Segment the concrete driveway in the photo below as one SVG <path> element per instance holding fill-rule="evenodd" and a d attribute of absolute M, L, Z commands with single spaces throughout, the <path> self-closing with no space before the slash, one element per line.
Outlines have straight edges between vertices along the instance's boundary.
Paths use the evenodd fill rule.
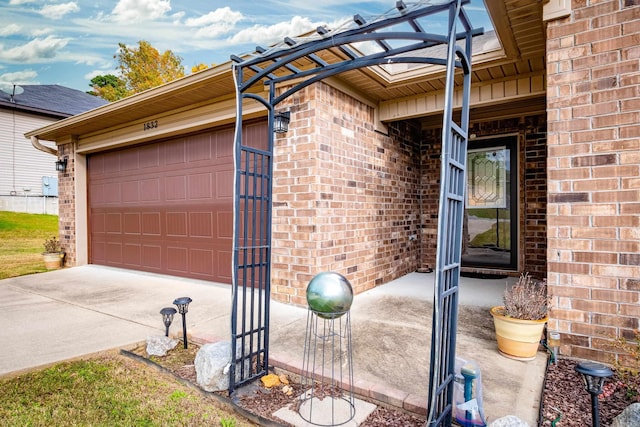
<path fill-rule="evenodd" d="M 188 295 L 192 300 L 187 317 L 188 332 L 195 338 L 205 341 L 229 340 L 231 289 L 229 285 L 88 265 L 0 281 L 0 338 L 4 344 L 0 356 L 0 375 L 10 374 L 105 350 L 128 347 L 144 341 L 148 335 L 165 333 L 159 310 L 171 306 L 175 298 Z M 351 312 L 355 384 L 359 392 L 413 409 L 426 407 L 429 367 L 431 316 L 433 293 L 433 274 L 413 273 L 355 297 Z M 493 334 L 493 327 L 487 307 L 500 304 L 505 281 L 462 279 L 460 286 L 460 311 L 457 345 L 457 356 L 477 362 L 481 368 L 485 414 L 489 421 L 510 414 L 516 415 L 531 425 L 536 425 L 546 360 L 544 352 L 531 362 L 514 361 L 498 354 Z M 271 308 L 271 364 L 291 369 L 301 366 L 307 313 L 306 309 L 273 302 Z M 181 318 L 177 314 L 170 333 L 181 334 Z"/>

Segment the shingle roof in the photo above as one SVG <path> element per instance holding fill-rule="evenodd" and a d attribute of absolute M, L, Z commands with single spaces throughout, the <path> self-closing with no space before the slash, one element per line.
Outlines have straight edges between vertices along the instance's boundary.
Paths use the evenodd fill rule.
<path fill-rule="evenodd" d="M 73 89 L 58 85 L 20 85 L 24 92 L 13 96 L 13 101 L 11 94 L 0 90 L 0 107 L 9 107 L 21 110 L 28 111 L 60 117 L 60 118 L 67 117 L 93 109 L 108 103 L 106 100 L 75 89 Z"/>

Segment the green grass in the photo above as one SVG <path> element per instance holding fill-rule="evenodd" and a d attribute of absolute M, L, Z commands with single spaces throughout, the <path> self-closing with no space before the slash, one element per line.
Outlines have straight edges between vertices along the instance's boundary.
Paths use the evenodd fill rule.
<path fill-rule="evenodd" d="M 18 276 L 46 271 L 42 258 L 44 240 L 58 234 L 58 216 L 52 215 L 31 214 L 0 211 L 0 279 Z"/>
<path fill-rule="evenodd" d="M 167 426 L 171 425 L 208 426 L 224 425 L 253 426 L 249 421 L 239 421 L 227 410 L 220 407 L 218 403 L 195 390 L 178 382 L 172 377 L 126 357 L 114 354 L 107 354 L 92 359 L 61 363 L 48 368 L 27 373 L 17 377 L 0 379 L 0 389 L 2 393 L 0 409 L 0 426 Z"/>

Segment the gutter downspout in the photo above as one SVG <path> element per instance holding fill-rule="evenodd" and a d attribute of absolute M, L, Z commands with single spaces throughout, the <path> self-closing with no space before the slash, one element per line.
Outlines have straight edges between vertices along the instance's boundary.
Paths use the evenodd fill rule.
<path fill-rule="evenodd" d="M 39 140 L 36 136 L 31 136 L 30 140 L 31 140 L 32 145 L 37 149 L 43 152 L 53 155 L 57 157 L 59 156 L 59 152 L 56 149 L 42 145 Z"/>

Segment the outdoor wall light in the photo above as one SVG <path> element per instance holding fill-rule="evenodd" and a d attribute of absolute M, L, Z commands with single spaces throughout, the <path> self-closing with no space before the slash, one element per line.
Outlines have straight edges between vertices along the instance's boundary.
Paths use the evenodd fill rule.
<path fill-rule="evenodd" d="M 162 316 L 163 322 L 165 326 L 166 330 L 165 335 L 167 338 L 169 333 L 169 328 L 173 320 L 173 318 L 177 311 L 175 308 L 171 307 L 166 307 L 162 309 L 161 309 L 160 313 Z"/>
<path fill-rule="evenodd" d="M 288 132 L 288 128 L 290 121 L 290 111 L 285 111 L 287 112 L 278 113 L 274 115 L 274 132 L 280 134 Z"/>
<path fill-rule="evenodd" d="M 180 298 L 176 298 L 173 303 L 175 305 L 178 307 L 178 312 L 182 315 L 183 333 L 183 341 L 184 349 L 187 349 L 187 339 L 186 318 L 186 314 L 188 310 L 189 303 L 192 303 L 192 299 L 188 297 L 182 297 Z"/>
<path fill-rule="evenodd" d="M 592 414 L 592 427 L 600 427 L 600 422 L 598 396 L 603 392 L 603 388 L 606 378 L 613 376 L 612 370 L 604 365 L 595 362 L 587 361 L 578 364 L 575 368 L 576 372 L 580 373 L 583 377 L 586 389 L 591 394 Z"/>
<path fill-rule="evenodd" d="M 62 158 L 64 159 L 60 159 L 55 162 L 55 165 L 56 171 L 61 172 L 65 172 L 67 165 L 68 158 L 66 157 Z"/>

